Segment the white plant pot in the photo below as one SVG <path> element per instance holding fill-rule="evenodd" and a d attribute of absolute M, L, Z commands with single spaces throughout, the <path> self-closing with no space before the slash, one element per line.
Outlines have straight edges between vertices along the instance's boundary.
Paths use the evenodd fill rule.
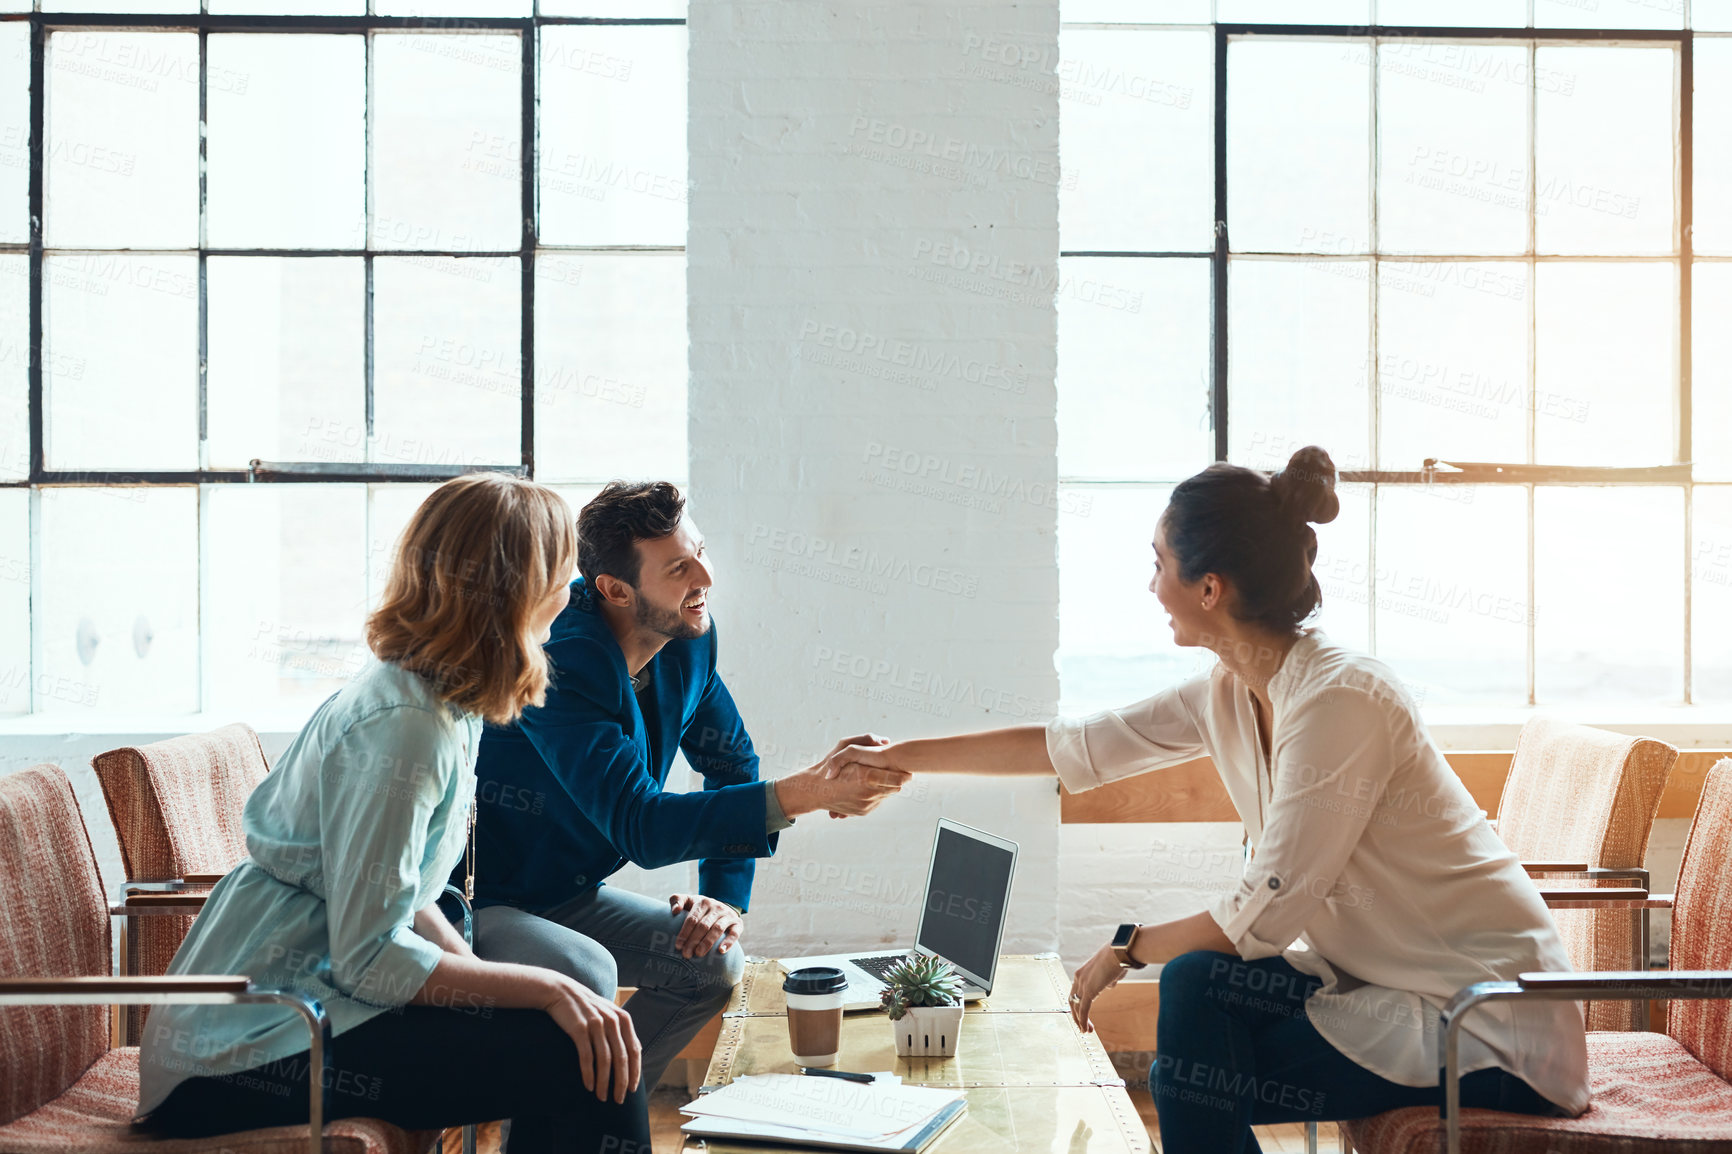
<path fill-rule="evenodd" d="M 896 1048 L 899 1056 L 951 1057 L 955 1054 L 965 1007 L 958 1005 L 951 1007 L 914 1007 L 907 1010 L 902 1018 L 889 1023 L 895 1032 Z"/>

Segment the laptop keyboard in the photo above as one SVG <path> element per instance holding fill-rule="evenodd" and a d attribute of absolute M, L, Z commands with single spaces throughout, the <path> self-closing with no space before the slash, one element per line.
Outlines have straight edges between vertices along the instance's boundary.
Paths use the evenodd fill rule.
<path fill-rule="evenodd" d="M 882 982 L 891 968 L 903 961 L 909 955 L 903 954 L 896 954 L 850 959 L 852 964 L 863 970 L 875 978 Z"/>

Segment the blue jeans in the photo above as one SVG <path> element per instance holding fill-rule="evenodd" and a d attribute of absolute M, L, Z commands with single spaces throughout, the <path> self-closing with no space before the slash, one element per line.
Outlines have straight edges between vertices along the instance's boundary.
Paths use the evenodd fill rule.
<path fill-rule="evenodd" d="M 509 906 L 488 906 L 476 912 L 474 952 L 484 959 L 536 965 L 563 973 L 603 996 L 612 997 L 620 984 L 637 987 L 625 1005 L 642 1047 L 642 1082 L 652 1091 L 673 1059 L 726 1003 L 743 974 L 745 950 L 737 943 L 726 953 L 684 959 L 672 944 L 687 915 L 671 913 L 668 900 L 650 898 L 603 884 L 539 915 Z"/>
<path fill-rule="evenodd" d="M 1167 1154 L 1260 1154 L 1251 1126 L 1360 1118 L 1407 1106 L 1439 1106 L 1443 1092 L 1438 1086 L 1410 1087 L 1386 1080 L 1336 1050 L 1313 1026 L 1304 1009 L 1305 1001 L 1321 983 L 1278 957 L 1246 962 L 1234 955 L 1198 950 L 1174 958 L 1161 971 L 1156 1057 L 1148 1078 L 1159 1116 L 1162 1148 Z M 1520 1079 L 1500 1069 L 1484 1069 L 1460 1080 L 1463 1106 L 1554 1116 L 1562 1112 Z"/>

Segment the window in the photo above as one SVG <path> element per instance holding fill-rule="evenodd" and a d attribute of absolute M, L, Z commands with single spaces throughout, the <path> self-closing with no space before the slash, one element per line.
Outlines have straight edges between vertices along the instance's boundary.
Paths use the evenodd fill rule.
<path fill-rule="evenodd" d="M 538 478 L 579 502 L 614 475 L 685 479 L 685 5 L 683 0 L 199 0 L 39 0 L 0 0 L 0 654 L 0 714 L 220 712 L 294 725 L 365 658 L 362 627 L 406 518 L 434 484 L 471 468 L 498 468 Z M 128 13 L 123 26 L 84 13 Z"/>
<path fill-rule="evenodd" d="M 1732 696 L 1732 484 L 1732 348 L 1717 317 L 1732 303 L 1732 46 L 1732 7 L 1698 1 L 1687 29 L 1683 3 L 1646 0 L 1188 0 L 1065 0 L 1058 76 L 1067 178 L 1061 188 L 1060 476 L 1071 496 L 1061 517 L 1061 672 L 1067 710 L 1123 703 L 1202 666 L 1166 639 L 1165 619 L 1145 590 L 1152 525 L 1172 484 L 1217 459 L 1273 470 L 1305 443 L 1323 444 L 1343 471 L 1341 518 L 1320 530 L 1321 628 L 1387 659 L 1427 705 L 1727 702 Z"/>

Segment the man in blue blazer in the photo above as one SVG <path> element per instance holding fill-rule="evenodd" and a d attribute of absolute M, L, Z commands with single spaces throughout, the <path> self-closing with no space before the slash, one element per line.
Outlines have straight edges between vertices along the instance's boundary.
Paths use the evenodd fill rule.
<path fill-rule="evenodd" d="M 487 728 L 480 744 L 473 861 L 458 867 L 459 882 L 473 870 L 476 904 L 475 950 L 483 957 L 553 967 L 606 994 L 620 984 L 638 987 L 626 1007 L 643 1048 L 643 1083 L 653 1089 L 669 1062 L 724 1004 L 742 972 L 741 917 L 749 905 L 756 858 L 774 854 L 779 833 L 804 813 L 865 814 L 902 785 L 907 774 L 862 768 L 828 781 L 819 765 L 774 781 L 762 781 L 751 739 L 717 670 L 716 635 L 706 603 L 713 576 L 701 536 L 672 483 L 613 483 L 582 509 L 578 521 L 580 577 L 545 646 L 555 674 L 544 706 L 527 710 L 514 726 Z M 648 869 L 698 859 L 699 893 L 653 900 L 602 883 L 628 861 Z M 702 791 L 680 793 L 663 789 L 677 751 L 703 779 Z M 868 735 L 846 739 L 837 745 L 882 741 Z"/>

